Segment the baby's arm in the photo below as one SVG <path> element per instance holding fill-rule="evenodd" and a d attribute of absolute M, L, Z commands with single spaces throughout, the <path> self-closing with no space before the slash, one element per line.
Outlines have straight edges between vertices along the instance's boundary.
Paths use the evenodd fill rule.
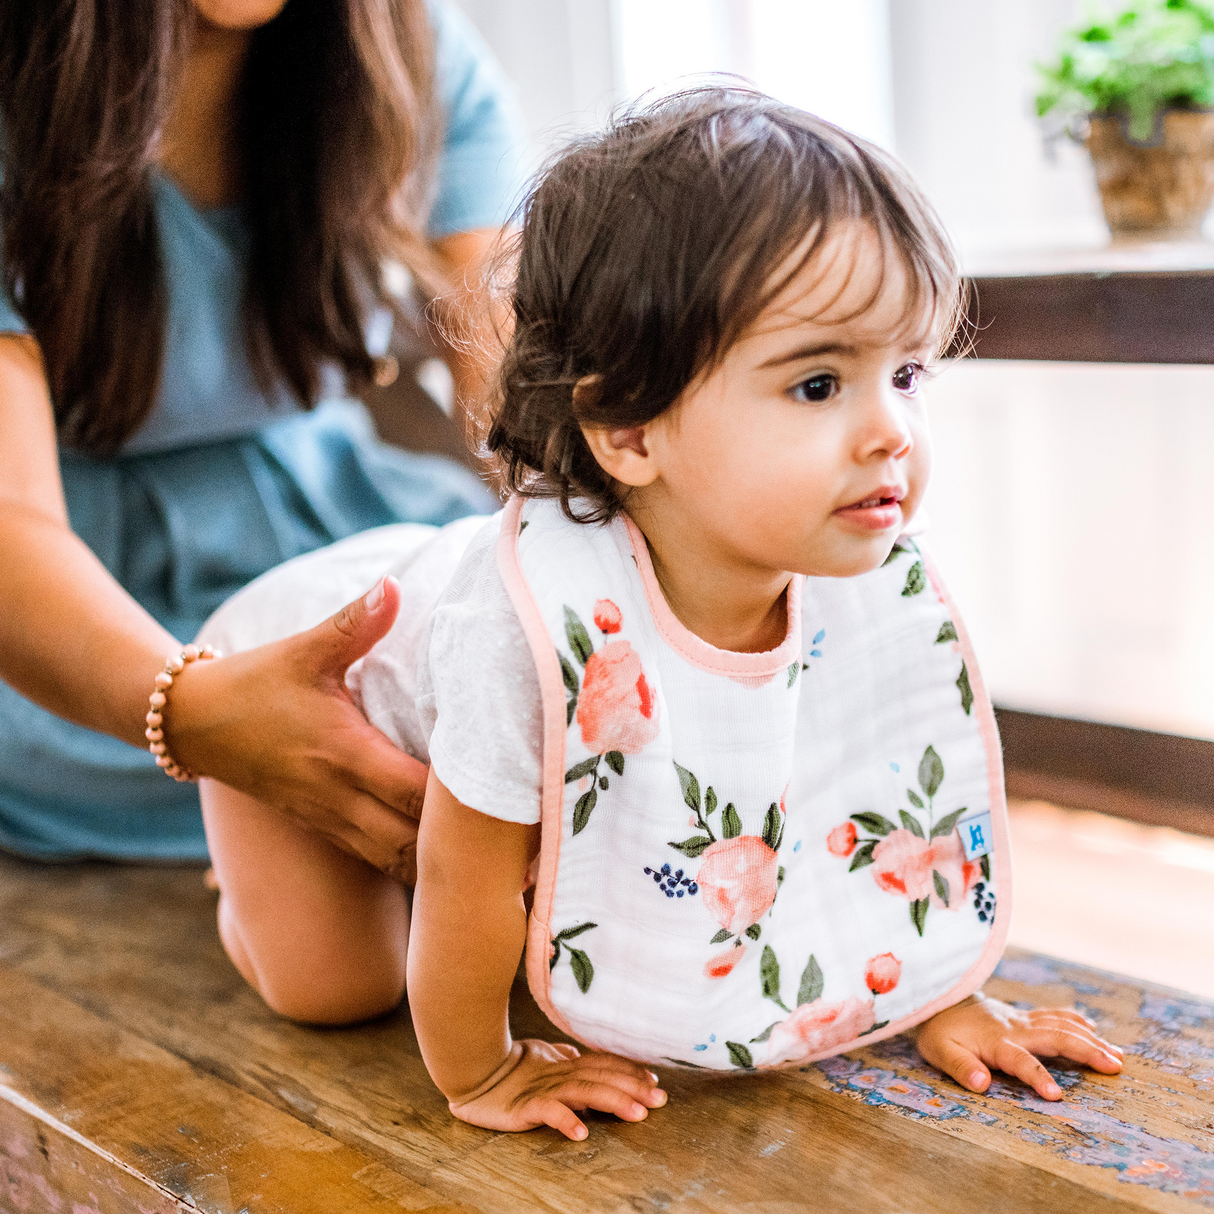
<path fill-rule="evenodd" d="M 1045 1100 L 1060 1100 L 1063 1093 L 1036 1055 L 1068 1058 L 1110 1075 L 1121 1071 L 1123 1051 L 1097 1035 L 1093 1023 L 1074 1010 L 1062 1008 L 1019 1009 L 980 992 L 932 1017 L 918 1029 L 917 1046 L 924 1059 L 971 1091 L 984 1092 L 991 1082 L 989 1067 L 995 1067 L 1030 1084 Z"/>
<path fill-rule="evenodd" d="M 532 1040 L 512 1042 L 508 1020 L 509 993 L 525 943 L 527 918 L 523 897 L 527 870 L 537 848 L 539 828 L 499 820 L 465 807 L 430 773 L 418 842 L 418 869 L 408 959 L 408 993 L 413 1022 L 427 1068 L 458 1118 L 488 1129 L 515 1131 L 547 1124 L 576 1140 L 586 1138 L 586 1127 L 572 1110 L 594 1108 L 636 1122 L 666 1102 L 654 1076 L 642 1065 L 606 1053 L 581 1054 L 575 1047 Z"/>

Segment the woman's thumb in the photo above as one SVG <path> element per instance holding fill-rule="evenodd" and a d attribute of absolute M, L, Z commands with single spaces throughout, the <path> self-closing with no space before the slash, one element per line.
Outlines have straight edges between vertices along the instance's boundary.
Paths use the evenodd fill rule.
<path fill-rule="evenodd" d="M 385 575 L 367 593 L 349 603 L 333 616 L 304 635 L 312 652 L 311 659 L 317 668 L 342 676 L 350 665 L 368 652 L 391 628 L 396 618 L 400 603 L 400 587 L 395 577 Z"/>

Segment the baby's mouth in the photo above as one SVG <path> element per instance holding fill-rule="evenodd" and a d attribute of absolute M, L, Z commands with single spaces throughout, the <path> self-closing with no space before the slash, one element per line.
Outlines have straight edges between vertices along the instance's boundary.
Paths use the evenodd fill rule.
<path fill-rule="evenodd" d="M 884 486 L 868 496 L 835 511 L 836 515 L 853 521 L 867 530 L 882 531 L 903 521 L 900 503 L 906 493 L 900 487 Z"/>

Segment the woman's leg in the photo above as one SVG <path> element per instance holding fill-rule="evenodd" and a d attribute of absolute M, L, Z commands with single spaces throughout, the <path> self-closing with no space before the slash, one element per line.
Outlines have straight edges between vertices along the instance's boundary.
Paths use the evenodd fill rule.
<path fill-rule="evenodd" d="M 234 965 L 274 1011 L 297 1021 L 325 1024 L 351 1023 L 381 1015 L 396 1006 L 404 994 L 410 909 L 406 887 L 251 797 L 211 780 L 201 781 L 203 815 L 215 874 L 221 893 L 218 912 L 220 936 Z"/>

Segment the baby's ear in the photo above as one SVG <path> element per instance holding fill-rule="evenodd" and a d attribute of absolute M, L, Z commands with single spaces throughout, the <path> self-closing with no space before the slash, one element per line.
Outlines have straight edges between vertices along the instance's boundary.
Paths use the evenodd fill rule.
<path fill-rule="evenodd" d="M 622 485 L 637 488 L 651 484 L 659 476 L 659 469 L 646 444 L 645 426 L 614 428 L 595 428 L 583 425 L 581 430 L 593 457 L 607 475 Z"/>

